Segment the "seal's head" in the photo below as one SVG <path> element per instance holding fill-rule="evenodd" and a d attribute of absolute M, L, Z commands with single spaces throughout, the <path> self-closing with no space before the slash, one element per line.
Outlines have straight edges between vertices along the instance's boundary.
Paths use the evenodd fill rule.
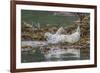
<path fill-rule="evenodd" d="M 45 38 L 47 39 L 51 36 L 53 35 L 49 32 L 46 32 L 44 35 Z"/>

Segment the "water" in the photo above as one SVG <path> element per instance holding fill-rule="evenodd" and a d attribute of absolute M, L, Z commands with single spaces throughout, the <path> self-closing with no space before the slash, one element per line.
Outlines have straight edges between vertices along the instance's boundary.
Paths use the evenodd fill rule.
<path fill-rule="evenodd" d="M 64 45 L 61 46 L 60 44 L 52 45 L 54 44 L 47 44 L 47 42 L 45 41 L 22 41 L 22 42 L 21 46 L 22 44 L 21 52 L 21 62 L 26 62 L 24 63 L 29 62 L 36 62 L 51 61 L 64 61 L 67 60 L 65 61 L 70 60 L 79 60 L 80 58 L 80 49 L 70 48 Z"/>
<path fill-rule="evenodd" d="M 47 61 L 52 61 L 54 59 L 55 60 L 56 59 L 56 61 L 60 61 L 66 59 L 67 60 L 69 58 L 71 59 L 71 58 L 76 58 L 76 59 L 79 59 L 80 58 L 80 49 L 68 48 L 68 49 L 60 48 L 60 47 L 58 47 L 58 45 L 55 46 L 53 45 L 51 47 L 46 47 L 48 49 L 49 48 L 49 50 L 45 51 L 46 49 L 44 47 L 42 47 L 43 50 L 41 50 L 45 57 L 45 58 Z M 44 51 L 45 51 L 45 52 Z M 55 59 L 54 59 L 55 58 Z"/>

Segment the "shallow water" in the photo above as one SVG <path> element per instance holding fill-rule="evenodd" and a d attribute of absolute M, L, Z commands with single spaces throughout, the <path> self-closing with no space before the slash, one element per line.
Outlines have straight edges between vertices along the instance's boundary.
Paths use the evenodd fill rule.
<path fill-rule="evenodd" d="M 75 60 L 79 60 L 83 59 L 82 56 L 81 49 L 74 48 L 70 48 L 66 46 L 57 44 L 56 45 L 52 44 L 47 44 L 47 42 L 45 41 L 22 41 L 21 46 L 28 46 L 23 48 L 21 48 L 21 62 L 25 62 L 23 63 L 30 62 L 36 62 L 51 61 L 60 61 Z M 87 54 L 86 58 L 88 56 Z M 32 47 L 29 47 L 30 46 Z M 88 58 L 89 60 L 89 57 Z"/>

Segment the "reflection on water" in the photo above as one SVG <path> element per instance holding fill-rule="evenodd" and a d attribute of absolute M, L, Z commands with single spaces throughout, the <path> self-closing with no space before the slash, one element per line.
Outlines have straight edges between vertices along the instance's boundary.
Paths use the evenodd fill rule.
<path fill-rule="evenodd" d="M 22 44 L 21 52 L 21 62 L 36 62 L 51 61 L 60 61 L 75 60 L 80 60 L 81 59 L 80 55 L 81 56 L 80 52 L 80 48 L 76 48 L 70 47 L 66 45 L 62 45 L 58 44 L 55 45 L 47 44 L 47 42 L 42 42 L 38 41 L 40 42 L 36 41 L 22 41 L 22 42 L 21 46 Z"/>
<path fill-rule="evenodd" d="M 51 47 L 44 47 L 40 48 L 42 54 L 43 53 L 45 57 L 45 58 L 47 61 L 51 61 L 56 59 L 56 61 L 62 60 L 70 58 L 74 58 L 79 59 L 80 57 L 80 50 L 79 49 L 69 48 L 67 49 L 58 47 L 56 44 L 56 46 L 52 45 Z"/>

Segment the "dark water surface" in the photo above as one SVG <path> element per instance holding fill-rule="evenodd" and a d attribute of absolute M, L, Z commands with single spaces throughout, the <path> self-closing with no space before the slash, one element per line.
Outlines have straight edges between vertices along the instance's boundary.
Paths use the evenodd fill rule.
<path fill-rule="evenodd" d="M 89 59 L 89 53 L 90 55 L 89 50 L 89 48 L 85 49 L 79 49 L 73 48 L 69 48 L 64 45 L 61 46 L 58 44 L 55 45 L 47 44 L 47 42 L 43 41 L 45 42 L 37 41 L 22 41 L 22 46 L 23 46 L 27 44 L 29 47 L 29 45 L 33 46 L 29 48 L 30 47 L 22 48 L 21 49 L 21 61 L 22 63 L 31 62 L 36 62 L 51 61 L 61 61 L 76 60 L 84 60 Z"/>

